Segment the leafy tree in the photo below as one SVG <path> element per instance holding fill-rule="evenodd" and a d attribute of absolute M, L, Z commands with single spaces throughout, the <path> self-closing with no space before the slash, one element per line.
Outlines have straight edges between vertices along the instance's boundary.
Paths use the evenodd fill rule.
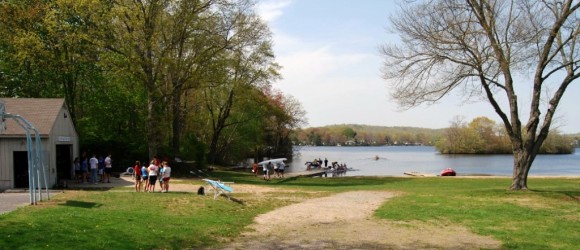
<path fill-rule="evenodd" d="M 496 145 L 493 142 L 494 138 L 496 137 L 495 130 L 496 125 L 494 121 L 486 117 L 477 117 L 471 121 L 468 125 L 468 129 L 473 133 L 474 133 L 477 139 L 477 144 L 473 147 L 480 149 L 475 152 L 477 153 L 493 153 L 493 147 Z"/>
<path fill-rule="evenodd" d="M 561 1 L 519 0 L 506 1 L 502 0 L 435 0 L 433 1 L 407 2 L 391 20 L 395 31 L 401 36 L 402 45 L 385 45 L 381 51 L 385 58 L 383 70 L 385 79 L 393 79 L 392 96 L 404 107 L 412 107 L 425 103 L 436 102 L 455 89 L 462 88 L 469 97 L 483 96 L 487 100 L 501 119 L 509 137 L 514 157 L 513 176 L 510 189 L 515 190 L 527 189 L 527 177 L 535 157 L 548 135 L 558 105 L 569 85 L 579 78 L 579 19 L 578 10 L 580 2 L 572 0 Z M 528 120 L 522 125 L 520 104 L 525 102 L 517 97 L 528 94 L 515 92 L 518 87 L 525 84 L 525 78 L 518 78 L 518 72 L 530 76 L 531 87 Z"/>
<path fill-rule="evenodd" d="M 442 153 L 457 154 L 508 154 L 512 152 L 509 147 L 509 138 L 506 133 L 500 132 L 506 130 L 502 127 L 499 127 L 494 121 L 486 117 L 479 117 L 472 120 L 469 124 L 465 124 L 459 119 L 454 120 L 451 127 L 447 129 L 442 139 L 436 145 L 437 149 Z M 539 152 L 540 153 L 555 154 L 568 153 L 572 153 L 572 141 L 570 137 L 561 136 L 557 130 L 551 132 Z"/>
<path fill-rule="evenodd" d="M 254 2 L 250 0 L 122 0 L 118 1 L 98 0 L 58 0 L 52 1 L 28 0 L 24 1 L 5 1 L 0 3 L 0 95 L 26 97 L 65 97 L 80 134 L 82 147 L 89 150 L 111 150 L 126 153 L 125 157 L 146 158 L 138 152 L 148 152 L 150 157 L 161 151 L 169 155 L 180 153 L 204 165 L 207 155 L 215 154 L 220 163 L 251 156 L 269 145 L 274 155 L 289 149 L 289 131 L 295 128 L 299 113 L 290 99 L 280 94 L 269 96 L 264 92 L 278 76 L 279 67 L 274 61 L 269 29 L 254 13 Z"/>
<path fill-rule="evenodd" d="M 273 148 L 274 152 L 273 157 L 285 157 L 289 158 L 293 155 L 292 141 L 291 139 L 293 131 L 303 124 L 305 123 L 304 116 L 305 116 L 305 112 L 299 102 L 294 98 L 290 96 L 285 96 L 280 92 L 267 91 L 265 94 L 269 100 L 269 110 L 270 115 L 266 117 L 264 126 L 268 129 L 265 130 L 269 133 L 266 143 Z"/>
<path fill-rule="evenodd" d="M 353 139 L 355 138 L 357 134 L 352 128 L 348 127 L 343 130 L 343 135 L 348 139 Z"/>
<path fill-rule="evenodd" d="M 254 117 L 246 116 L 237 116 L 238 119 L 231 119 L 233 108 L 244 99 L 244 95 L 253 96 L 248 90 L 268 85 L 274 80 L 278 78 L 277 65 L 274 60 L 270 38 L 271 34 L 267 26 L 251 11 L 247 9 L 239 9 L 224 18 L 224 31 L 221 38 L 227 45 L 227 49 L 220 53 L 218 58 L 215 62 L 217 66 L 212 75 L 203 89 L 206 108 L 210 113 L 212 137 L 209 146 L 208 161 L 213 164 L 219 161 L 219 148 L 220 138 L 225 128 L 249 121 Z"/>
<path fill-rule="evenodd" d="M 462 121 L 461 117 L 457 117 L 451 122 L 451 126 L 446 130 L 444 135 L 442 139 L 436 145 L 439 151 L 443 153 L 457 153 L 470 154 L 479 153 L 478 150 L 485 144 L 475 129 L 471 129 Z"/>
<path fill-rule="evenodd" d="M 212 70 L 208 65 L 216 53 L 224 49 L 227 45 L 212 40 L 220 31 L 215 29 L 216 19 L 209 9 L 215 6 L 215 1 L 172 1 L 168 7 L 166 29 L 170 31 L 164 37 L 164 43 L 168 48 L 164 81 L 167 89 L 165 95 L 169 96 L 171 117 L 172 123 L 171 145 L 173 153 L 179 152 L 183 128 L 188 111 L 187 105 L 183 100 L 187 91 L 199 88 L 207 72 Z M 186 139 L 192 141 L 191 134 Z"/>
<path fill-rule="evenodd" d="M 550 135 L 547 137 L 540 150 L 540 152 L 551 154 L 568 154 L 573 153 L 573 146 L 572 148 L 573 143 L 572 138 L 561 135 L 557 130 L 555 131 L 551 131 Z"/>
<path fill-rule="evenodd" d="M 321 136 L 316 132 L 319 132 L 315 129 L 313 129 L 308 132 L 308 139 L 309 145 L 312 145 L 319 146 L 323 145 L 321 140 Z"/>
<path fill-rule="evenodd" d="M 140 121 L 142 101 L 140 88 L 135 89 L 129 78 L 120 72 L 109 71 L 107 64 L 117 60 L 102 51 L 102 39 L 105 35 L 105 29 L 102 25 L 106 19 L 107 5 L 97 1 L 75 1 L 71 0 L 43 1 L 5 1 L 0 4 L 0 42 L 4 49 L 0 49 L 0 70 L 5 76 L 5 81 L 0 79 L 0 94 L 4 96 L 44 98 L 65 98 L 72 119 L 79 131 L 81 150 L 123 152 L 130 158 L 133 151 L 139 151 L 144 144 L 141 135 L 144 131 Z"/>
<path fill-rule="evenodd" d="M 29 1 L 13 1 L 3 2 L 0 6 L 0 39 L 4 49 L 0 49 L 0 69 L 5 75 L 5 79 L 2 83 L 3 89 L 0 93 L 5 96 L 30 97 L 64 97 L 75 125 L 80 114 L 81 106 L 85 105 L 81 98 L 82 90 L 98 87 L 102 84 L 100 75 L 101 69 L 98 64 L 99 49 L 91 35 L 97 33 L 99 29 L 97 25 L 99 19 L 95 17 L 101 14 L 97 3 L 90 1 L 77 1 L 69 0 L 47 1 L 33 0 Z"/>
<path fill-rule="evenodd" d="M 147 123 L 147 144 L 150 159 L 157 154 L 157 150 L 161 140 L 160 123 L 167 121 L 161 115 L 166 106 L 163 95 L 162 73 L 166 66 L 166 58 L 169 48 L 163 43 L 166 18 L 165 12 L 169 1 L 157 0 L 148 1 L 142 0 L 133 1 L 127 0 L 116 1 L 110 12 L 111 28 L 111 38 L 105 45 L 108 50 L 117 54 L 120 61 L 115 66 L 130 73 L 133 79 L 141 83 L 146 92 Z"/>

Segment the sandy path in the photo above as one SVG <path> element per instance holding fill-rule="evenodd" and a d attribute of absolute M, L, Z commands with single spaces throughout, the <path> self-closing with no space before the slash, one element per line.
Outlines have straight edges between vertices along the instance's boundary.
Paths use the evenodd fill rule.
<path fill-rule="evenodd" d="M 491 238 L 476 235 L 463 228 L 444 225 L 434 225 L 420 222 L 406 223 L 395 223 L 371 217 L 373 212 L 385 201 L 395 195 L 389 192 L 357 191 L 337 194 L 332 196 L 308 200 L 297 204 L 289 205 L 259 216 L 255 220 L 255 224 L 251 225 L 247 232 L 224 249 L 478 249 L 482 248 L 493 249 L 501 247 L 501 243 Z"/>
<path fill-rule="evenodd" d="M 378 207 L 396 194 L 392 192 L 368 191 L 353 191 L 320 198 L 311 199 L 277 209 L 268 213 L 257 216 L 254 221 L 240 237 L 234 239 L 232 243 L 218 249 L 263 249 L 267 250 L 272 249 L 483 249 L 501 249 L 501 242 L 489 237 L 474 234 L 465 228 L 449 224 L 437 224 L 417 221 L 407 222 L 395 222 L 374 218 L 373 213 Z M 236 193 L 250 193 L 254 198 L 268 195 L 269 193 L 282 191 L 278 188 L 241 184 L 232 184 Z M 171 185 L 170 190 L 181 192 L 195 192 L 199 186 L 181 183 L 177 181 Z"/>

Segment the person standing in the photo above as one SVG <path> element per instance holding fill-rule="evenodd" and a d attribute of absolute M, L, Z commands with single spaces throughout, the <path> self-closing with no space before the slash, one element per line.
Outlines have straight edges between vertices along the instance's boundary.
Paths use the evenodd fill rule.
<path fill-rule="evenodd" d="M 253 164 L 252 171 L 255 175 L 257 178 L 258 174 L 258 165 L 255 161 Z"/>
<path fill-rule="evenodd" d="M 163 180 L 164 166 L 162 162 L 158 163 L 160 164 L 156 164 L 158 167 L 158 179 L 157 177 L 160 187 L 160 192 L 164 191 L 163 190 L 164 185 L 163 184 Z"/>
<path fill-rule="evenodd" d="M 81 174 L 82 174 L 81 178 L 81 183 L 88 182 L 88 172 L 89 174 L 88 159 L 85 157 L 84 156 L 81 160 Z"/>
<path fill-rule="evenodd" d="M 329 167 L 328 166 L 328 162 L 327 158 L 325 158 L 324 163 L 325 168 Z"/>
<path fill-rule="evenodd" d="M 112 165 L 111 154 L 110 154 L 105 158 L 104 162 L 105 168 L 104 166 L 105 172 L 105 179 L 103 179 L 103 181 L 104 183 L 106 178 L 107 183 L 110 183 L 110 177 L 112 173 Z"/>
<path fill-rule="evenodd" d="M 157 180 L 158 171 L 158 167 L 155 165 L 155 161 L 151 161 L 151 163 L 148 169 L 149 172 L 148 173 L 149 178 L 148 189 L 149 192 L 153 192 L 155 191 L 155 187 Z"/>
<path fill-rule="evenodd" d="M 171 173 L 171 168 L 165 160 L 163 163 L 163 168 L 164 170 L 162 176 L 163 183 L 162 188 L 162 192 L 168 192 L 169 186 L 170 177 Z"/>
<path fill-rule="evenodd" d="M 91 174 L 91 181 L 93 184 L 97 184 L 98 182 L 97 177 L 98 163 L 98 159 L 97 159 L 95 154 L 93 154 L 92 158 L 90 158 L 89 162 Z"/>
<path fill-rule="evenodd" d="M 78 183 L 81 183 L 82 177 L 81 166 L 80 161 L 78 157 L 76 157 L 73 162 L 74 169 L 75 173 L 75 177 Z"/>
<path fill-rule="evenodd" d="M 149 180 L 148 175 L 148 169 L 146 165 L 144 165 L 141 167 L 142 183 L 143 187 L 143 191 L 146 192 L 148 191 Z"/>
<path fill-rule="evenodd" d="M 104 182 L 104 167 L 105 169 L 104 158 L 101 156 L 99 156 L 98 159 L 98 171 L 99 181 L 97 182 Z"/>
<path fill-rule="evenodd" d="M 133 168 L 134 177 L 135 181 L 135 188 L 136 192 L 140 192 L 142 183 L 141 172 L 141 165 L 139 161 L 137 161 L 136 160 L 135 165 Z"/>
<path fill-rule="evenodd" d="M 263 164 L 263 170 L 264 176 L 264 180 L 270 180 L 270 168 L 271 162 L 266 163 L 268 164 Z"/>
<path fill-rule="evenodd" d="M 274 172 L 277 178 L 280 178 L 279 165 L 280 167 L 279 163 L 275 163 L 273 169 L 274 167 Z"/>
<path fill-rule="evenodd" d="M 285 164 L 282 160 L 279 164 L 278 169 L 278 173 L 282 179 L 283 177 L 284 179 Z"/>

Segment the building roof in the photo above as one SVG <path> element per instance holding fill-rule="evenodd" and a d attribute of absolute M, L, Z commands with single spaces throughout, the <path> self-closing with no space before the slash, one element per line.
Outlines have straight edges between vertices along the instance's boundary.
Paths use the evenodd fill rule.
<path fill-rule="evenodd" d="M 49 135 L 59 114 L 65 103 L 64 99 L 29 98 L 0 98 L 0 102 L 5 103 L 5 112 L 14 115 L 19 115 L 25 119 L 38 130 L 40 135 L 44 136 Z M 0 136 L 25 136 L 26 134 L 25 130 L 12 119 L 6 119 L 6 129 Z"/>

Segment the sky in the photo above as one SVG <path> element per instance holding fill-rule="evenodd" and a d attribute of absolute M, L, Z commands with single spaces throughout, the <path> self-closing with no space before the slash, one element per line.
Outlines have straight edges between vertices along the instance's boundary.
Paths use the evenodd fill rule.
<path fill-rule="evenodd" d="M 382 78 L 380 70 L 383 60 L 379 52 L 380 46 L 387 43 L 395 43 L 399 41 L 397 35 L 389 32 L 389 16 L 397 12 L 397 1 L 390 0 L 258 0 L 257 10 L 263 20 L 267 22 L 273 34 L 274 48 L 276 60 L 282 67 L 281 72 L 283 78 L 272 85 L 276 88 L 298 100 L 306 112 L 307 127 L 316 127 L 337 124 L 360 124 L 382 126 L 404 126 L 428 128 L 445 128 L 458 117 L 467 122 L 477 117 L 484 116 L 499 122 L 499 117 L 487 102 L 468 101 L 459 93 L 452 93 L 436 104 L 424 105 L 409 110 L 401 110 L 390 96 L 388 82 Z M 562 133 L 580 133 L 580 110 L 574 101 L 580 99 L 580 81 L 570 85 L 559 106 L 552 127 L 557 126 Z M 521 112 L 523 123 L 527 120 L 527 112 Z M 529 106 L 524 97 L 519 106 Z"/>

